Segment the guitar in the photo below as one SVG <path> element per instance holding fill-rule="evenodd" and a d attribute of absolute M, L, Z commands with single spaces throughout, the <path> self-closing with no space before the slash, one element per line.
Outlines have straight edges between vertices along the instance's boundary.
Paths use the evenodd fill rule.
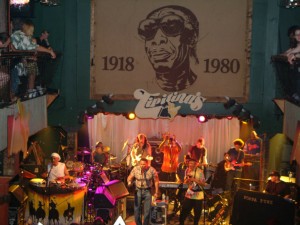
<path fill-rule="evenodd" d="M 243 165 L 242 163 L 238 164 L 237 165 L 236 160 L 230 161 L 226 160 L 224 164 L 224 168 L 226 172 L 227 172 L 231 170 L 235 170 L 235 166 L 240 166 L 238 167 L 247 166 L 252 166 L 252 163 L 250 162 L 245 162 Z"/>
<path fill-rule="evenodd" d="M 140 161 L 142 157 L 142 154 L 138 154 L 140 155 L 138 155 L 133 156 L 132 154 L 131 158 L 131 162 L 132 166 L 136 166 Z M 145 157 L 147 160 L 153 160 L 153 157 L 148 155 Z"/>

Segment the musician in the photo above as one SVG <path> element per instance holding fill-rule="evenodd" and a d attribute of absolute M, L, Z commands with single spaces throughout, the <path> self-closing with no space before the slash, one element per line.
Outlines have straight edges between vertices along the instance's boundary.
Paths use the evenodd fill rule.
<path fill-rule="evenodd" d="M 184 154 L 184 161 L 178 164 L 176 174 L 176 178 L 179 183 L 183 183 L 184 182 L 185 172 L 188 167 L 188 163 L 190 159 L 190 157 L 187 153 L 185 156 Z"/>
<path fill-rule="evenodd" d="M 71 178 L 67 169 L 65 163 L 59 162 L 61 159 L 61 158 L 59 154 L 54 152 L 54 153 L 51 154 L 51 163 L 48 164 L 48 169 L 47 167 L 48 175 L 48 182 L 50 183 L 63 182 L 67 179 L 71 179 Z"/>
<path fill-rule="evenodd" d="M 244 151 L 246 154 L 255 155 L 259 155 L 262 147 L 262 139 L 257 135 L 256 131 L 252 130 L 250 134 L 250 137 L 246 142 L 244 146 Z"/>
<path fill-rule="evenodd" d="M 159 146 L 159 150 L 164 153 L 163 164 L 162 164 L 160 176 L 161 180 L 168 181 L 176 181 L 176 172 L 178 165 L 178 156 L 182 149 L 180 145 L 176 140 L 175 136 L 173 134 L 172 138 L 170 134 L 164 134 L 163 136 L 163 140 L 160 144 Z"/>
<path fill-rule="evenodd" d="M 188 153 L 190 157 L 191 158 L 195 159 L 199 164 L 201 166 L 206 166 L 207 164 L 207 148 L 203 145 L 205 145 L 205 141 L 203 137 L 197 140 L 196 144 L 189 149 Z"/>
<path fill-rule="evenodd" d="M 184 182 L 188 184 L 188 188 L 186 192 L 182 207 L 182 210 L 180 214 L 179 222 L 180 225 L 184 225 L 184 222 L 187 216 L 188 216 L 192 209 L 194 210 L 194 225 L 197 225 L 199 222 L 202 210 L 202 203 L 204 198 L 204 194 L 203 187 L 206 185 L 203 171 L 201 168 L 197 167 L 197 161 L 193 158 L 191 158 L 188 163 L 188 167 L 186 170 Z"/>
<path fill-rule="evenodd" d="M 149 166 L 148 160 L 145 158 L 141 158 L 139 165 L 135 166 L 130 173 L 127 179 L 128 186 L 132 186 L 132 183 L 135 179 L 135 184 L 136 188 L 134 204 L 134 213 L 136 225 L 149 225 L 150 219 L 150 213 L 152 197 L 151 193 L 151 189 L 153 186 L 153 180 L 154 182 L 155 192 L 154 197 L 157 198 L 158 196 L 159 184 L 159 180 L 157 172 L 153 167 Z M 141 208 L 142 204 L 142 201 L 144 201 L 144 210 L 143 214 L 144 220 L 142 224 L 141 215 L 143 209 Z"/>
<path fill-rule="evenodd" d="M 108 153 L 104 151 L 104 147 L 102 142 L 98 141 L 96 144 L 95 149 L 92 153 L 92 163 L 98 163 L 102 165 L 102 166 L 106 166 L 108 165 L 109 155 Z"/>
<path fill-rule="evenodd" d="M 265 189 L 264 192 L 274 195 L 278 195 L 283 197 L 284 198 L 289 198 L 291 193 L 290 190 L 289 186 L 283 181 L 280 180 L 280 173 L 277 171 L 273 171 L 268 175 L 270 176 L 270 180 L 268 181 Z"/>
<path fill-rule="evenodd" d="M 241 178 L 242 170 L 242 169 L 244 165 L 244 153 L 242 149 L 244 145 L 244 141 L 240 139 L 235 139 L 233 142 L 234 146 L 228 150 L 226 156 L 225 155 L 226 161 L 224 165 L 225 169 L 227 172 L 225 191 L 230 191 L 234 178 Z"/>
<path fill-rule="evenodd" d="M 142 158 L 147 158 L 145 159 L 149 160 L 149 165 L 152 158 L 152 153 L 151 146 L 149 143 L 145 134 L 140 133 L 140 134 L 137 135 L 135 143 L 133 145 L 130 153 L 131 157 L 131 162 L 132 166 L 136 166 Z"/>

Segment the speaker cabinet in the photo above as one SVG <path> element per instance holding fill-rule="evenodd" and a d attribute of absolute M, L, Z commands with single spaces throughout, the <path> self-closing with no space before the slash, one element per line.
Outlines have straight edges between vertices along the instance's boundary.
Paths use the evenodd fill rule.
<path fill-rule="evenodd" d="M 114 208 L 116 200 L 116 199 L 109 191 L 105 186 L 99 186 L 96 190 L 94 197 L 94 207 L 97 208 Z"/>
<path fill-rule="evenodd" d="M 113 180 L 104 185 L 109 191 L 111 194 L 115 199 L 119 199 L 125 197 L 129 195 L 129 193 L 125 185 L 122 181 L 118 180 Z"/>

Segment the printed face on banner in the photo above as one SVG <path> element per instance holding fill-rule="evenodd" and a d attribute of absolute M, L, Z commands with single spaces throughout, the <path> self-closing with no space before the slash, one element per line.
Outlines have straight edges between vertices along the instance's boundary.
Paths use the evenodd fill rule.
<path fill-rule="evenodd" d="M 185 90 L 196 81 L 197 75 L 190 69 L 190 56 L 198 60 L 194 50 L 196 50 L 195 46 L 197 42 L 199 28 L 199 24 L 195 15 L 189 9 L 179 6 L 165 6 L 151 12 L 146 19 L 140 22 L 138 29 L 139 36 L 145 41 L 145 50 L 149 60 L 156 73 L 156 80 L 161 89 L 170 92 Z"/>
<path fill-rule="evenodd" d="M 217 1 L 193 0 L 185 2 L 181 1 L 166 1 L 162 2 L 157 0 L 149 1 L 119 0 L 112 1 L 96 0 L 93 6 L 92 27 L 92 43 L 91 92 L 92 98 L 98 98 L 102 95 L 113 93 L 116 98 L 123 99 L 133 98 L 134 90 L 143 89 L 149 92 L 167 94 L 173 92 L 195 93 L 199 92 L 208 100 L 213 100 L 221 97 L 228 96 L 243 99 L 247 98 L 248 86 L 249 48 L 249 19 L 248 14 L 250 9 L 247 0 Z"/>

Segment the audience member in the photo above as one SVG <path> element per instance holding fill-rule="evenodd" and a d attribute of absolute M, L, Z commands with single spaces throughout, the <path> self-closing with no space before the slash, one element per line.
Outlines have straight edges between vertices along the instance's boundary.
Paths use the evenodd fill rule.
<path fill-rule="evenodd" d="M 32 37 L 34 30 L 34 25 L 31 20 L 25 20 L 22 26 L 22 30 L 17 30 L 12 34 L 10 38 L 11 42 L 11 46 L 14 51 L 31 51 L 36 52 L 34 51 L 49 53 L 52 58 L 56 58 L 56 55 L 52 49 L 48 49 L 44 47 L 37 44 Z M 17 94 L 18 90 L 19 81 L 18 76 L 22 74 L 25 68 L 26 73 L 28 77 L 28 89 L 27 91 L 30 98 L 30 93 L 36 93 L 35 86 L 35 79 L 38 74 L 38 69 L 36 59 L 35 57 L 26 57 L 28 58 L 23 58 L 20 62 L 16 64 L 12 71 L 12 98 Z"/>
<path fill-rule="evenodd" d="M 49 43 L 48 38 L 50 34 L 47 30 L 43 30 L 45 31 L 42 31 L 39 37 L 36 37 L 37 43 L 40 46 L 42 46 L 48 49 L 51 49 L 51 47 Z"/>

